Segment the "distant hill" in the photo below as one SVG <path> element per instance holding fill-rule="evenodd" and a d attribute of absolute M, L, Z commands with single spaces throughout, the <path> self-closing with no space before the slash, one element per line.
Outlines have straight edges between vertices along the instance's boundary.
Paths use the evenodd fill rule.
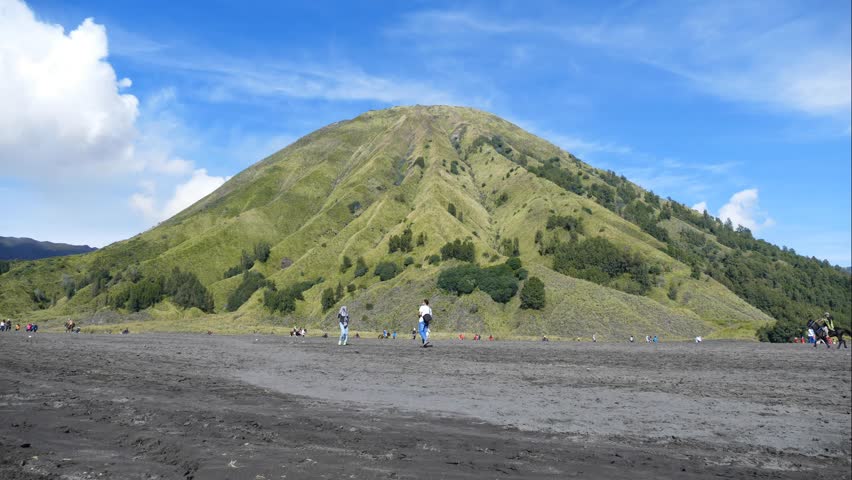
<path fill-rule="evenodd" d="M 81 246 L 61 243 L 56 243 L 45 241 L 39 241 L 29 238 L 5 237 L 0 236 L 0 260 L 11 260 L 15 259 L 24 260 L 34 260 L 44 258 L 84 253 L 95 251 L 96 249 L 85 245 Z"/>
<path fill-rule="evenodd" d="M 852 316 L 850 276 L 837 267 L 754 238 L 751 232 L 647 191 L 614 172 L 597 169 L 553 145 L 492 114 L 464 107 L 416 106 L 373 111 L 319 129 L 238 174 L 208 196 L 153 229 L 86 255 L 14 263 L 0 278 L 0 316 L 24 315 L 39 319 L 141 313 L 133 318 L 158 322 L 159 328 L 186 328 L 194 319 L 231 328 L 260 323 L 336 328 L 336 309 L 348 305 L 355 330 L 411 329 L 421 298 L 432 299 L 435 331 L 464 331 L 507 335 L 618 338 L 651 334 L 685 338 L 695 335 L 754 338 L 756 330 L 779 322 L 784 328 L 770 339 L 782 339 L 800 331 L 807 319 L 828 310 L 845 325 Z"/>

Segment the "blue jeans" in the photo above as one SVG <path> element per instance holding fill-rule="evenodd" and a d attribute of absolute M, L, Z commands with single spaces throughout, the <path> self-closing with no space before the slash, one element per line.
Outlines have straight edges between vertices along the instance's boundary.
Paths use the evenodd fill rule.
<path fill-rule="evenodd" d="M 419 332 L 421 339 L 424 344 L 428 341 L 428 333 L 427 328 L 425 322 L 421 321 L 418 326 Z"/>
<path fill-rule="evenodd" d="M 339 326 L 341 331 L 339 339 L 339 343 L 347 343 L 348 341 L 348 325 L 346 326 L 345 327 L 343 323 L 339 323 Z"/>

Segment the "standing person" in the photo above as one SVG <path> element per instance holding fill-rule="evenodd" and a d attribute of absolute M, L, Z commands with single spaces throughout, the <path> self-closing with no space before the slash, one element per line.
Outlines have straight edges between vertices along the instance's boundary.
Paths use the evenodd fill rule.
<path fill-rule="evenodd" d="M 629 340 L 630 343 L 634 343 L 635 340 L 633 335 L 630 335 Z"/>
<path fill-rule="evenodd" d="M 809 327 L 807 331 L 808 341 L 809 344 L 815 344 L 815 333 L 813 329 Z"/>
<path fill-rule="evenodd" d="M 658 343 L 658 336 L 656 335 L 654 335 L 652 340 L 654 344 Z"/>
<path fill-rule="evenodd" d="M 422 347 L 427 347 L 431 345 L 428 339 L 429 335 L 429 325 L 432 320 L 432 311 L 428 299 L 424 299 L 418 311 L 419 317 L 419 322 L 418 327 L 422 343 Z"/>
<path fill-rule="evenodd" d="M 594 334 L 593 333 L 592 338 L 593 343 L 596 343 L 597 339 L 596 341 L 596 334 Z"/>
<path fill-rule="evenodd" d="M 339 326 L 341 331 L 338 344 L 339 346 L 343 346 L 347 345 L 348 341 L 349 315 L 348 310 L 346 306 L 342 306 L 339 311 L 338 316 Z"/>

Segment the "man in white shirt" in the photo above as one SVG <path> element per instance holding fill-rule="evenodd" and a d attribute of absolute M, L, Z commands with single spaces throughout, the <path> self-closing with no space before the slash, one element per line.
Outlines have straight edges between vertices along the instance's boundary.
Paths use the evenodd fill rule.
<path fill-rule="evenodd" d="M 419 322 L 418 327 L 423 347 L 427 347 L 431 345 L 428 339 L 429 333 L 429 325 L 432 320 L 432 311 L 428 299 L 424 299 L 419 309 Z"/>

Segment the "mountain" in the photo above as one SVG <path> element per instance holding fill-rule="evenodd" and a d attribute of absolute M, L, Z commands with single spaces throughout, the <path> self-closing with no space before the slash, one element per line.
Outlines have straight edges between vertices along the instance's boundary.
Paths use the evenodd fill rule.
<path fill-rule="evenodd" d="M 95 251 L 96 249 L 85 245 L 81 246 L 43 241 L 39 241 L 29 238 L 5 237 L 0 236 L 0 260 L 11 260 L 15 259 L 26 260 L 33 260 L 43 258 L 77 254 Z"/>
<path fill-rule="evenodd" d="M 850 276 L 840 269 L 753 238 L 752 233 L 644 190 L 615 173 L 596 169 L 557 147 L 491 114 L 463 107 L 413 106 L 374 111 L 321 128 L 238 174 L 210 195 L 153 229 L 89 254 L 16 263 L 0 279 L 0 316 L 23 315 L 38 319 L 73 317 L 148 322 L 148 328 L 187 330 L 211 325 L 236 331 L 263 326 L 304 324 L 334 330 L 338 306 L 348 305 L 355 330 L 411 329 L 421 298 L 432 299 L 436 331 L 465 331 L 512 335 L 623 338 L 630 335 L 753 337 L 759 327 L 765 339 L 774 339 L 807 317 L 830 308 L 841 322 L 850 322 Z"/>

